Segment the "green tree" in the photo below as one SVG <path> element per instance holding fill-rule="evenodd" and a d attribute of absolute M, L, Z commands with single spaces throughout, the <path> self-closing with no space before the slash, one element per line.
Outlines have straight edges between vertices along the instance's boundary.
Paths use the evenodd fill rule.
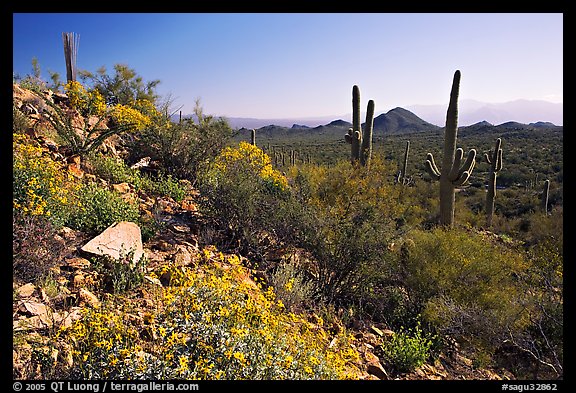
<path fill-rule="evenodd" d="M 81 80 L 85 82 L 91 82 L 94 88 L 100 92 L 108 105 L 114 105 L 119 104 L 131 106 L 135 105 L 137 100 L 147 100 L 155 104 L 160 97 L 155 90 L 156 86 L 160 83 L 160 80 L 154 80 L 145 82 L 142 76 L 138 75 L 135 70 L 124 64 L 114 64 L 114 72 L 112 75 L 108 74 L 105 66 L 100 67 L 95 73 L 80 69 L 79 73 Z"/>

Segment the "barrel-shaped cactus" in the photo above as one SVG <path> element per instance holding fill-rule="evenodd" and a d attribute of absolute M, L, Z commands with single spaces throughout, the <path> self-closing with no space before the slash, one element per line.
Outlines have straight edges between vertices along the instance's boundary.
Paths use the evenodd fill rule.
<path fill-rule="evenodd" d="M 364 132 L 361 127 L 360 100 L 360 93 L 358 85 L 354 85 L 352 91 L 352 107 L 353 111 L 352 116 L 352 127 L 345 136 L 345 139 L 347 143 L 351 144 L 351 162 L 354 164 L 359 161 L 362 166 L 369 166 L 372 153 L 372 139 L 373 131 L 374 109 L 375 105 L 373 100 L 369 100 L 367 108 L 365 127 Z"/>
<path fill-rule="evenodd" d="M 488 227 L 492 225 L 493 214 L 494 210 L 494 202 L 496 194 L 496 180 L 498 172 L 502 169 L 502 160 L 501 137 L 496 140 L 494 151 L 491 153 L 492 157 L 491 157 L 486 153 L 484 156 L 486 162 L 490 165 L 489 170 L 489 179 L 486 200 L 486 222 Z"/>
<path fill-rule="evenodd" d="M 428 153 L 425 165 L 427 171 L 433 179 L 440 181 L 440 224 L 446 226 L 453 226 L 454 220 L 455 188 L 466 183 L 470 176 L 475 165 L 476 152 L 475 148 L 470 150 L 464 163 L 462 163 L 464 153 L 461 148 L 456 149 L 457 134 L 458 106 L 458 100 L 460 80 L 461 75 L 458 69 L 454 75 L 449 104 L 447 112 L 442 167 L 442 171 L 439 170 L 435 163 L 432 153 Z"/>

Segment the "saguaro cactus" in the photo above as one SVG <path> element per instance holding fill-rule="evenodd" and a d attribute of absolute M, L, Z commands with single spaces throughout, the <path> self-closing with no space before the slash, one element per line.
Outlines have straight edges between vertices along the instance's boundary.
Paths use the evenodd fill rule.
<path fill-rule="evenodd" d="M 251 143 L 252 145 L 256 146 L 256 133 L 255 129 L 252 129 L 251 132 Z"/>
<path fill-rule="evenodd" d="M 360 158 L 360 162 L 362 166 L 369 166 L 371 158 L 372 152 L 373 121 L 374 119 L 374 101 L 369 99 L 367 107 L 366 120 L 361 143 Z"/>
<path fill-rule="evenodd" d="M 68 33 L 62 33 L 63 42 L 67 76 L 67 82 L 76 81 L 77 70 L 76 66 L 77 58 L 77 53 L 79 42 L 79 35 L 76 35 L 72 32 Z"/>
<path fill-rule="evenodd" d="M 354 84 L 352 92 L 353 126 L 345 136 L 345 140 L 351 144 L 351 160 L 352 164 L 359 161 L 362 166 L 369 166 L 372 153 L 372 139 L 373 131 L 374 109 L 375 104 L 373 100 L 369 100 L 367 107 L 365 129 L 362 131 L 360 120 L 360 92 L 358 86 Z"/>
<path fill-rule="evenodd" d="M 548 215 L 548 206 L 549 190 L 550 182 L 547 178 L 544 183 L 543 191 L 541 199 L 541 207 L 543 212 L 547 215 Z"/>
<path fill-rule="evenodd" d="M 404 156 L 403 166 L 402 171 L 400 177 L 401 184 L 406 184 L 407 178 L 407 168 L 409 151 L 410 145 L 410 141 L 406 141 L 406 146 Z"/>
<path fill-rule="evenodd" d="M 490 165 L 489 174 L 489 179 L 486 200 L 486 214 L 487 220 L 486 222 L 488 227 L 492 225 L 493 214 L 494 210 L 494 203 L 496 192 L 496 180 L 498 172 L 502 169 L 502 160 L 501 137 L 496 140 L 494 152 L 493 151 L 491 159 L 487 153 L 484 156 L 486 162 Z"/>
<path fill-rule="evenodd" d="M 472 148 L 469 152 L 466 161 L 461 165 L 463 157 L 463 150 L 460 148 L 456 149 L 457 131 L 458 109 L 457 103 L 459 92 L 460 79 L 461 75 L 458 69 L 454 75 L 449 104 L 447 112 L 442 167 L 442 173 L 436 166 L 432 153 L 428 153 L 425 165 L 427 171 L 433 179 L 440 181 L 440 224 L 446 226 L 452 226 L 454 221 L 455 187 L 463 185 L 467 181 L 471 174 L 475 165 L 476 150 Z"/>
<path fill-rule="evenodd" d="M 353 164 L 360 159 L 360 148 L 362 140 L 362 133 L 360 119 L 360 93 L 358 85 L 354 85 L 352 91 L 352 106 L 353 114 L 352 112 L 353 127 L 349 129 L 348 134 L 345 135 L 346 142 L 351 144 L 351 160 L 352 164 Z"/>

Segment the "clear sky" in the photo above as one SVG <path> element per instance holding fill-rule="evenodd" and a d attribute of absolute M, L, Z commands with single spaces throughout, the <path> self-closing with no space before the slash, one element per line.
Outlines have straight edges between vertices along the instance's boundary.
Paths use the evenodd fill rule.
<path fill-rule="evenodd" d="M 458 69 L 462 72 L 460 98 L 496 103 L 522 99 L 563 102 L 563 15 L 559 13 L 416 13 L 192 13 L 186 14 L 152 13 L 113 14 L 13 13 L 13 72 L 22 76 L 32 73 L 32 58 L 37 57 L 44 80 L 49 80 L 48 70 L 60 73 L 62 80 L 66 78 L 62 39 L 62 32 L 73 32 L 79 35 L 77 68 L 94 72 L 103 65 L 110 71 L 116 63 L 127 64 L 146 80 L 160 79 L 157 91 L 162 95 L 171 94 L 186 115 L 191 112 L 198 97 L 206 114 L 231 117 L 279 118 L 316 117 L 351 113 L 351 91 L 354 83 L 360 87 L 363 107 L 369 98 L 374 100 L 377 114 L 399 106 L 447 103 L 454 71 Z"/>

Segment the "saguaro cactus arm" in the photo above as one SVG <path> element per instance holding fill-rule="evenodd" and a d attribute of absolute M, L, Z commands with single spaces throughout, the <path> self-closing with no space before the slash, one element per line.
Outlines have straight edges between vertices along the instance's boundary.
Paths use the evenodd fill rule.
<path fill-rule="evenodd" d="M 434 180 L 439 180 L 441 174 L 435 163 L 432 153 L 428 153 L 427 156 L 426 163 L 425 161 L 426 169 L 427 171 Z"/>
<path fill-rule="evenodd" d="M 501 137 L 496 140 L 494 152 L 492 154 L 492 159 L 486 152 L 484 156 L 486 162 L 490 165 L 490 169 L 495 172 L 499 172 L 502 168 L 502 160 Z"/>
<path fill-rule="evenodd" d="M 451 180 L 454 185 L 463 185 L 467 181 L 473 170 L 475 166 L 476 149 L 471 149 L 468 154 L 468 156 L 465 162 L 459 169 L 455 178 Z M 460 160 L 458 161 L 458 165 L 460 163 L 463 153 L 462 149 L 457 149 L 461 151 L 460 156 Z M 456 160 L 454 166 L 451 172 L 455 169 L 458 169 L 458 166 L 456 166 Z"/>

